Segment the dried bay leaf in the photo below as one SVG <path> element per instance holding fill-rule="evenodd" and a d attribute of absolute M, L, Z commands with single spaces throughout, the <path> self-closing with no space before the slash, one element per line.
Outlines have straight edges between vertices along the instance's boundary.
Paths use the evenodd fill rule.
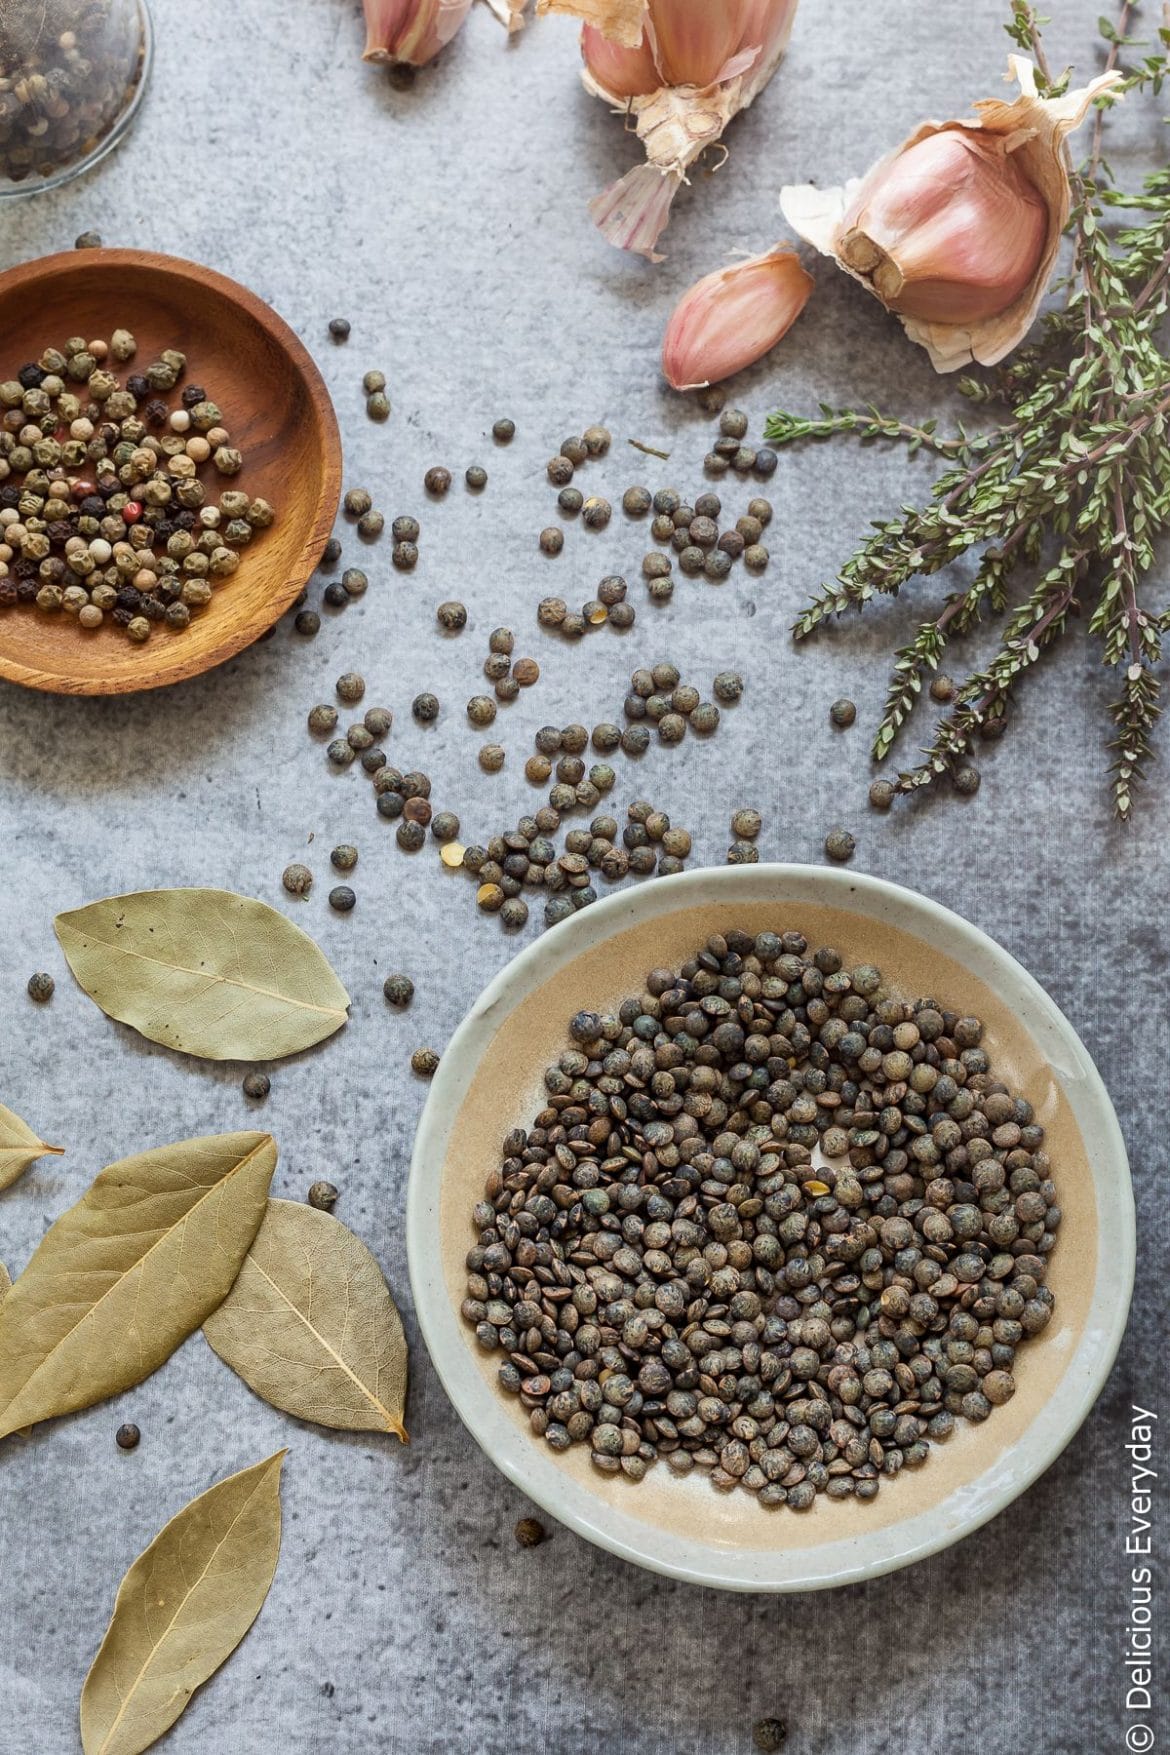
<path fill-rule="evenodd" d="M 194 1691 L 224 1663 L 248 1631 L 263 1605 L 275 1572 L 281 1539 L 280 1477 L 284 1451 L 214 1485 L 171 1519 L 128 1570 L 119 1588 L 111 1621 L 84 1684 L 79 1708 L 83 1755 L 138 1755 L 160 1738 L 182 1713 Z"/>
<path fill-rule="evenodd" d="M 189 1140 L 155 1149 L 104 1168 L 82 1199 L 49 1229 L 22 1275 L 0 1305 L 0 1438 L 41 1420 L 90 1405 L 144 1380 L 209 1315 L 228 1293 L 262 1219 L 277 1152 L 271 1136 L 255 1131 Z"/>
<path fill-rule="evenodd" d="M 0 1261 L 0 1302 L 6 1296 L 12 1285 L 11 1277 L 4 1263 Z"/>
<path fill-rule="evenodd" d="M 212 1348 L 265 1401 L 299 1418 L 337 1429 L 385 1431 L 407 1440 L 403 1419 L 407 1381 L 407 1347 L 401 1321 L 380 1267 L 364 1243 L 330 1214 L 296 1202 L 272 1200 L 231 1293 L 203 1325 Z"/>
<path fill-rule="evenodd" d="M 281 913 L 258 901 L 215 889 L 179 888 L 112 897 L 58 916 L 54 926 L 70 967 L 81 986 L 106 1014 L 171 1049 L 215 1060 L 268 1060 L 302 1051 L 334 1033 L 347 1021 L 348 995 L 316 943 Z"/>
<path fill-rule="evenodd" d="M 0 1103 L 0 1190 L 12 1185 L 34 1161 L 47 1154 L 60 1155 L 63 1148 L 47 1145 L 14 1113 Z"/>

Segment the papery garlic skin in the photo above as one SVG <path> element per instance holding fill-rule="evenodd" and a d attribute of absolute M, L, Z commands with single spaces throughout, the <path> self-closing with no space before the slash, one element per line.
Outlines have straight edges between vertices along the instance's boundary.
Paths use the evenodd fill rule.
<path fill-rule="evenodd" d="M 838 249 L 844 262 L 868 278 L 886 306 L 896 313 L 952 324 L 978 321 L 999 314 L 1014 302 L 1031 282 L 1044 249 L 1048 222 L 1047 204 L 1001 139 L 958 128 L 928 135 L 866 178 L 842 220 Z"/>
<path fill-rule="evenodd" d="M 688 390 L 718 382 L 756 362 L 782 339 L 803 309 L 815 283 L 793 250 L 779 247 L 760 256 L 731 265 L 702 278 L 682 296 L 668 323 L 662 347 L 662 371 L 673 389 Z"/>
<path fill-rule="evenodd" d="M 590 213 L 608 241 L 658 262 L 655 245 L 669 218 L 671 205 L 691 166 L 709 146 L 717 144 L 732 117 L 750 105 L 777 69 L 791 30 L 798 0 L 537 0 L 537 12 L 563 12 L 582 19 L 583 79 L 587 89 L 634 119 L 648 160 L 590 202 Z"/>
<path fill-rule="evenodd" d="M 370 61 L 421 66 L 433 59 L 455 36 L 465 21 L 474 0 L 364 0 L 367 40 L 363 58 Z"/>
<path fill-rule="evenodd" d="M 1053 271 L 1072 202 L 1064 137 L 1081 123 L 1094 99 L 1116 86 L 1122 77 L 1114 69 L 1079 89 L 1048 98 L 1038 97 L 1033 64 L 1013 54 L 1007 75 L 1021 86 L 1016 100 L 985 99 L 975 103 L 976 121 L 926 122 L 860 180 L 835 189 L 790 185 L 781 190 L 781 210 L 800 237 L 832 257 L 900 319 L 910 339 L 924 347 L 939 373 L 998 363 L 1023 339 L 1036 316 Z M 925 193 L 928 180 L 935 184 L 937 203 Z"/>

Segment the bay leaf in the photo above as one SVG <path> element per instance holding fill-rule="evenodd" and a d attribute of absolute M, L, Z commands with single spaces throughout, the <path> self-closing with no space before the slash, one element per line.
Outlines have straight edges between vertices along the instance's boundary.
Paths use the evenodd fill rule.
<path fill-rule="evenodd" d="M 46 1154 L 60 1155 L 63 1148 L 47 1145 L 13 1112 L 0 1103 L 0 1190 L 12 1185 L 34 1161 Z"/>
<path fill-rule="evenodd" d="M 348 996 L 317 944 L 285 916 L 262 902 L 216 889 L 183 888 L 133 893 L 109 898 L 57 916 L 54 927 L 70 967 L 81 986 L 106 1014 L 169 1048 L 213 1060 L 269 1060 L 300 1052 L 336 1032 L 347 1020 Z"/>
<path fill-rule="evenodd" d="M 0 1307 L 0 1438 L 44 1419 L 90 1405 L 144 1380 L 203 1321 L 228 1293 L 262 1219 L 277 1152 L 271 1136 L 255 1131 L 189 1140 L 151 1150 L 103 1169 L 81 1200 L 52 1226 Z"/>
<path fill-rule="evenodd" d="M 296 1202 L 272 1199 L 231 1292 L 204 1324 L 204 1332 L 213 1349 L 262 1399 L 299 1418 L 336 1429 L 385 1431 L 407 1441 L 403 1420 L 407 1380 L 407 1346 L 399 1315 L 379 1265 L 364 1243 L 330 1214 Z"/>
<path fill-rule="evenodd" d="M 275 1573 L 281 1539 L 280 1474 L 286 1451 L 281 1452 L 212 1486 L 172 1518 L 128 1570 L 119 1587 L 109 1626 L 82 1688 L 80 1722 L 84 1755 L 138 1755 L 160 1738 L 182 1713 L 195 1690 L 223 1664 L 243 1638 L 262 1607 Z"/>
<path fill-rule="evenodd" d="M 6 1296 L 12 1285 L 11 1277 L 4 1263 L 0 1261 L 0 1302 Z"/>

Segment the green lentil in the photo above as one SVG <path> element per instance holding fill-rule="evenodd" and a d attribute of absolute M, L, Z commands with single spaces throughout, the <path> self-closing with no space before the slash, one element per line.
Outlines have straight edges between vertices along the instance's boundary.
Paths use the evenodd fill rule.
<path fill-rule="evenodd" d="M 389 1003 L 397 1008 L 402 1009 L 410 1004 L 415 992 L 413 981 L 403 973 L 394 973 L 387 976 L 383 985 L 384 996 Z"/>

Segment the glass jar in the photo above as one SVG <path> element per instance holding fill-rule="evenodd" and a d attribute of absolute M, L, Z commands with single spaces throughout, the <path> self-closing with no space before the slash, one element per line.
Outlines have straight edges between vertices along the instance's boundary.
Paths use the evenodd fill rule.
<path fill-rule="evenodd" d="M 152 40 L 147 0 L 0 0 L 0 200 L 54 187 L 85 170 L 112 149 L 128 127 L 142 99 L 150 64 Z"/>

